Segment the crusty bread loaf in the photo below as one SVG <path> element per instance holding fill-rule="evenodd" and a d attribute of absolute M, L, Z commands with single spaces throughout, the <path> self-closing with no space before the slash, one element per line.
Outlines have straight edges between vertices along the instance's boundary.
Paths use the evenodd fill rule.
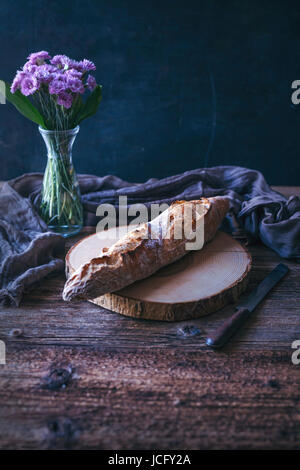
<path fill-rule="evenodd" d="M 106 251 L 82 266 L 71 274 L 65 285 L 63 293 L 63 299 L 68 301 L 84 299 L 92 299 L 109 292 L 119 290 L 138 280 L 148 277 L 161 268 L 179 259 L 187 253 L 186 243 L 191 241 L 191 237 L 200 219 L 204 220 L 204 235 L 203 242 L 206 243 L 212 239 L 229 208 L 229 200 L 225 197 L 215 197 L 213 198 L 203 198 L 193 201 L 176 201 L 164 212 L 150 222 L 142 224 L 134 230 L 129 232 Z M 183 226 L 185 214 L 190 214 L 192 223 L 191 232 L 182 231 L 183 236 L 179 239 L 175 233 L 175 227 Z"/>

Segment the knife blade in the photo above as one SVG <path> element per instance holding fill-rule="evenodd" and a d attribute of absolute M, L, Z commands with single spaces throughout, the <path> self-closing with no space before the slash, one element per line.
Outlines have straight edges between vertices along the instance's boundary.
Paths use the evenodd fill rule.
<path fill-rule="evenodd" d="M 206 345 L 215 348 L 221 348 L 244 323 L 256 307 L 276 284 L 288 273 L 289 269 L 286 265 L 280 263 L 272 272 L 267 275 L 264 279 L 251 293 L 247 298 L 236 307 L 237 311 L 230 317 L 217 329 L 215 333 L 206 339 Z"/>

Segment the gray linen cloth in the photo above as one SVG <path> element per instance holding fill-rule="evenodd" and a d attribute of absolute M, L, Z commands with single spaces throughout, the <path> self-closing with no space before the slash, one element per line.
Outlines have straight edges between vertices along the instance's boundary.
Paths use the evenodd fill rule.
<path fill-rule="evenodd" d="M 175 200 L 189 200 L 226 194 L 230 200 L 232 214 L 240 226 L 249 233 L 254 240 L 259 239 L 266 245 L 274 250 L 282 257 L 300 259 L 300 199 L 294 195 L 288 199 L 271 189 L 259 171 L 229 165 L 188 171 L 182 174 L 160 179 L 151 179 L 141 184 L 127 182 L 111 175 L 100 177 L 92 175 L 78 175 L 84 208 L 85 225 L 95 225 L 100 221 L 95 212 L 100 203 L 109 203 L 118 207 L 118 196 L 127 196 L 129 204 L 144 203 L 149 207 L 151 203 L 170 203 Z M 42 174 L 35 173 L 21 176 L 5 184 L 0 195 L 0 260 L 1 264 L 0 283 L 0 304 L 18 305 L 25 290 L 50 273 L 63 268 L 63 259 L 59 255 L 65 242 L 61 236 L 47 231 L 45 224 L 39 217 L 35 209 L 39 205 Z"/>

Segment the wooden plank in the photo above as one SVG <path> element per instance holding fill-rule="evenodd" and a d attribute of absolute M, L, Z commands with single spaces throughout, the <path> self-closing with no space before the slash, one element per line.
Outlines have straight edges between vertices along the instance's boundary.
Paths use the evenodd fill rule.
<path fill-rule="evenodd" d="M 259 306 L 243 329 L 223 351 L 216 352 L 205 347 L 205 338 L 232 312 L 232 306 L 198 320 L 171 324 L 163 322 L 141 321 L 123 317 L 86 302 L 69 305 L 60 300 L 65 274 L 50 276 L 25 296 L 20 308 L 1 308 L 0 339 L 5 340 L 7 351 L 7 365 L 0 365 L 0 448 L 21 448 L 178 449 L 237 448 L 300 448 L 300 416 L 299 403 L 300 367 L 291 363 L 291 342 L 300 338 L 299 306 L 300 302 L 300 263 L 283 260 L 292 270 Z M 248 292 L 283 259 L 262 245 L 257 244 L 249 247 L 254 261 Z"/>
<path fill-rule="evenodd" d="M 295 195 L 299 197 L 300 197 L 300 186 L 272 186 L 273 189 L 282 194 L 288 197 Z"/>
<path fill-rule="evenodd" d="M 241 354 L 234 351 L 220 352 L 207 351 L 185 352 L 174 350 L 135 352 L 103 351 L 97 348 L 82 348 L 21 346 L 14 348 L 8 356 L 8 364 L 2 373 L 0 390 L 1 448 L 28 448 L 141 449 L 238 449 L 299 448 L 300 438 L 300 414 L 299 403 L 300 369 L 291 364 L 291 352 L 253 351 Z"/>

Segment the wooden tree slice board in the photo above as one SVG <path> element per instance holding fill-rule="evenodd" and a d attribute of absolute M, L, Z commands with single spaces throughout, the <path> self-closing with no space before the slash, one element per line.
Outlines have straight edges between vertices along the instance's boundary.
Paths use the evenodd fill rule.
<path fill-rule="evenodd" d="M 144 319 L 171 321 L 194 319 L 213 312 L 236 300 L 246 287 L 251 266 L 251 256 L 243 246 L 226 233 L 219 231 L 213 240 L 200 251 L 192 251 L 176 262 L 163 268 L 149 278 L 137 282 L 119 291 L 101 296 L 92 300 L 95 304 L 124 315 Z M 84 238 L 71 248 L 66 257 L 66 263 L 67 273 L 71 273 L 81 265 L 98 256 L 104 247 L 109 247 L 126 232 L 127 227 L 119 227 L 118 237 L 112 238 L 112 233 L 106 232 L 105 238 L 96 233 Z"/>

